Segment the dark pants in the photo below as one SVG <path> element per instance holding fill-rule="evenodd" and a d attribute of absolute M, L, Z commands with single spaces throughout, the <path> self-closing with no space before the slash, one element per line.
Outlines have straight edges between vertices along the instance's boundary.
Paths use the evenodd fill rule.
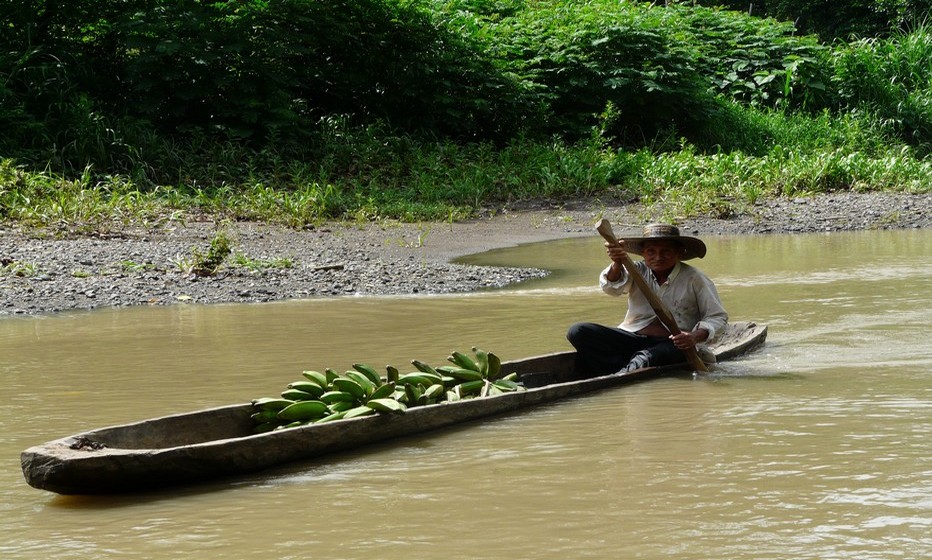
<path fill-rule="evenodd" d="M 617 372 L 623 370 L 628 371 L 645 367 L 678 363 L 686 361 L 684 354 L 674 346 L 672 341 L 665 337 L 653 337 L 643 336 L 620 329 L 589 322 L 581 322 L 572 325 L 567 332 L 567 339 L 577 350 L 579 373 L 587 375 L 599 375 Z"/>

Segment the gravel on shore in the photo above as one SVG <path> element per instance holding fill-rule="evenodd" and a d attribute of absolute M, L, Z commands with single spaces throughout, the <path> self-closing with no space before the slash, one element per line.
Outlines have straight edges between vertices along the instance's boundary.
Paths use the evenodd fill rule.
<path fill-rule="evenodd" d="M 184 262 L 193 260 L 193 250 L 205 254 L 219 227 L 214 222 L 194 221 L 173 224 L 156 230 L 124 229 L 101 236 L 61 236 L 39 231 L 24 232 L 15 226 L 0 224 L 0 315 L 35 315 L 112 306 L 163 305 L 191 303 L 264 302 L 294 298 L 402 294 L 439 294 L 499 287 L 548 274 L 545 270 L 501 267 L 479 267 L 451 263 L 452 258 L 516 244 L 595 234 L 592 226 L 598 217 L 609 218 L 616 232 L 636 232 L 657 212 L 635 204 L 607 205 L 597 200 L 580 200 L 553 205 L 541 202 L 497 211 L 482 218 L 465 222 L 329 224 L 299 231 L 260 223 L 227 223 L 219 226 L 233 242 L 233 254 L 240 257 L 237 264 L 229 259 L 214 276 L 198 276 L 185 270 Z M 694 235 L 799 233 L 883 229 L 930 228 L 931 194 L 867 193 L 837 193 L 813 197 L 764 201 L 743 214 L 725 218 L 702 217 L 678 222 L 682 232 Z"/>

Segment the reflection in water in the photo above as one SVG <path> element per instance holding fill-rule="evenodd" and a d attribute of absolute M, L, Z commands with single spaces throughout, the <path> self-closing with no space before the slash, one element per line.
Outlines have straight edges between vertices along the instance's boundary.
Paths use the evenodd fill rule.
<path fill-rule="evenodd" d="M 120 309 L 0 321 L 0 392 L 4 401 L 0 554 L 5 558 L 174 558 L 215 553 L 234 557 L 401 558 L 912 558 L 932 557 L 932 510 L 930 345 L 922 343 L 931 320 L 932 236 L 926 230 L 820 235 L 709 238 L 709 256 L 698 264 L 714 278 L 733 318 L 770 324 L 768 345 L 752 355 L 719 366 L 711 377 L 656 380 L 452 429 L 206 485 L 116 497 L 58 497 L 26 487 L 19 471 L 18 453 L 30 445 L 86 429 L 235 402 L 276 392 L 307 368 L 345 368 L 355 361 L 403 366 L 412 358 L 441 363 L 450 350 L 480 345 L 508 358 L 568 349 L 563 333 L 573 321 L 620 322 L 624 303 L 601 294 L 593 284 L 605 257 L 599 239 L 576 239 L 509 249 L 469 258 L 480 263 L 552 267 L 554 275 L 503 291 L 460 296 L 318 300 L 262 305 Z"/>

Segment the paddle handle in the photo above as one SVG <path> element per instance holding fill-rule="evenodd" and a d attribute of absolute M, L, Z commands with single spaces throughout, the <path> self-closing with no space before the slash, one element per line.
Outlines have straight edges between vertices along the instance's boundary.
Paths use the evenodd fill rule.
<path fill-rule="evenodd" d="M 672 315 L 666 308 L 662 301 L 656 294 L 637 270 L 632 260 L 625 254 L 622 259 L 622 264 L 638 289 L 644 294 L 653 310 L 662 324 L 673 336 L 682 333 Z M 696 371 L 707 372 L 708 368 L 698 355 L 697 350 L 693 347 L 683 351 L 689 363 Z M 605 240 L 611 244 L 619 244 L 607 219 L 602 219 L 596 224 L 596 229 Z"/>

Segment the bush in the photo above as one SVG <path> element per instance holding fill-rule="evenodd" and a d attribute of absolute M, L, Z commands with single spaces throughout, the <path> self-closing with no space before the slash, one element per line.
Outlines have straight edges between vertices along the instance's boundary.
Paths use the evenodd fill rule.
<path fill-rule="evenodd" d="M 711 82 L 712 91 L 739 102 L 767 107 L 791 108 L 823 105 L 830 72 L 826 49 L 812 36 L 798 36 L 792 23 L 754 17 L 718 9 L 691 8 L 679 7 L 670 11 L 668 26 L 686 28 L 698 72 Z"/>
<path fill-rule="evenodd" d="M 434 3 L 460 29 L 476 38 L 502 67 L 520 77 L 532 103 L 543 110 L 544 133 L 579 139 L 595 130 L 626 146 L 669 145 L 669 141 L 701 134 L 717 111 L 714 95 L 765 107 L 823 106 L 829 67 L 824 48 L 812 37 L 798 37 L 792 24 L 761 19 L 719 9 L 600 0 L 571 5 L 560 2 L 535 2 L 516 8 L 515 2 L 480 2 L 476 0 Z"/>
<path fill-rule="evenodd" d="M 625 145 L 643 145 L 668 129 L 688 128 L 692 122 L 702 119 L 709 102 L 704 81 L 697 73 L 689 52 L 674 29 L 662 26 L 660 11 L 626 2 L 594 1 L 570 7 L 559 2 L 536 3 L 518 14 L 488 23 L 495 42 L 491 47 L 503 66 L 520 77 L 526 84 L 533 104 L 545 109 L 544 133 L 561 135 L 572 141 L 587 136 L 595 127 Z"/>
<path fill-rule="evenodd" d="M 729 9 L 764 17 L 771 17 L 784 21 L 794 22 L 801 33 L 818 35 L 824 42 L 845 41 L 855 37 L 884 37 L 920 23 L 932 12 L 932 1 L 927 0 L 756 0 L 752 2 L 748 0 L 693 0 L 695 4 L 706 6 L 723 6 Z"/>
<path fill-rule="evenodd" d="M 485 62 L 466 40 L 435 24 L 430 13 L 416 5 L 385 0 L 288 0 L 272 4 L 264 2 L 183 3 L 166 6 L 162 15 L 133 14 L 128 24 L 127 46 L 139 53 L 126 63 L 128 79 L 141 106 L 142 116 L 159 123 L 166 131 L 179 127 L 216 128 L 234 137 L 293 139 L 309 124 L 327 115 L 351 115 L 360 124 L 383 120 L 405 130 L 465 137 L 513 133 L 517 115 L 511 81 Z"/>
<path fill-rule="evenodd" d="M 487 60 L 468 38 L 450 31 L 418 4 L 385 0 L 284 0 L 272 3 L 262 0 L 212 2 L 143 0 L 112 2 L 84 0 L 64 8 L 59 2 L 26 2 L 11 12 L 0 42 L 0 100 L 0 127 L 17 131 L 16 140 L 4 139 L 0 145 L 8 155 L 57 163 L 56 167 L 80 171 L 90 162 L 108 170 L 135 158 L 148 159 L 146 154 L 163 142 L 202 137 L 221 142 L 231 140 L 257 147 L 273 144 L 302 144 L 310 138 L 304 133 L 323 117 L 348 114 L 359 124 L 383 121 L 408 132 L 464 138 L 507 138 L 515 135 L 527 117 L 517 82 Z"/>
<path fill-rule="evenodd" d="M 927 153 L 932 149 L 932 43 L 932 27 L 921 26 L 908 33 L 898 33 L 887 39 L 863 39 L 834 50 L 835 78 L 843 110 L 862 111 L 876 116 L 883 125 L 907 142 Z"/>

